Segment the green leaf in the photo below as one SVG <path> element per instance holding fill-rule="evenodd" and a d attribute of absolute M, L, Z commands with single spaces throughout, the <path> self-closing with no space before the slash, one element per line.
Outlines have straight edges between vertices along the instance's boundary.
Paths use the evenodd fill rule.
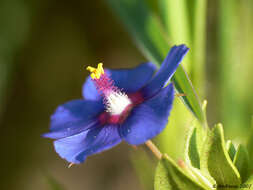
<path fill-rule="evenodd" d="M 166 166 L 163 162 L 164 161 L 160 161 L 157 166 L 156 170 L 155 175 L 154 189 L 157 190 L 172 190 L 174 187 L 174 190 L 179 190 L 168 170 Z"/>
<path fill-rule="evenodd" d="M 189 169 L 196 179 L 199 183 L 200 183 L 205 187 L 207 188 L 205 189 L 212 189 L 212 190 L 214 189 L 214 185 L 216 184 L 215 180 L 207 174 L 199 169 L 195 168 L 190 166 Z"/>
<path fill-rule="evenodd" d="M 223 132 L 223 128 L 221 124 L 219 124 L 215 126 L 212 130 L 208 131 L 207 137 L 204 143 L 202 151 L 200 160 L 200 164 L 201 170 L 205 172 L 210 174 L 210 176 L 214 178 L 218 186 L 219 185 L 239 185 L 241 182 L 240 175 L 238 171 L 235 166 L 234 166 L 226 149 L 225 144 L 224 136 Z"/>
<path fill-rule="evenodd" d="M 226 149 L 229 155 L 231 160 L 234 160 L 234 157 L 236 153 L 236 150 L 233 144 L 229 139 L 226 144 Z"/>
<path fill-rule="evenodd" d="M 251 170 L 250 164 L 249 157 L 247 150 L 244 146 L 240 144 L 238 147 L 238 148 L 233 161 L 234 164 L 238 170 L 240 174 L 242 181 L 242 183 L 246 181 L 248 178 L 250 174 Z"/>
<path fill-rule="evenodd" d="M 147 6 L 144 0 L 107 0 L 110 6 L 117 14 L 123 22 L 137 44 L 150 61 L 152 61 L 159 66 L 163 61 L 167 54 L 171 46 L 159 21 L 152 13 Z M 172 79 L 178 92 L 187 94 L 182 99 L 187 106 L 198 119 L 199 121 L 203 122 L 204 118 L 199 101 L 191 83 L 187 75 L 182 66 L 180 65 Z"/>
<path fill-rule="evenodd" d="M 162 21 L 163 24 L 165 29 L 170 37 L 171 41 L 176 44 L 180 43 L 184 43 L 188 45 L 190 47 L 192 47 L 191 43 L 190 34 L 190 28 L 188 12 L 187 5 L 186 6 L 187 0 L 176 0 L 178 1 L 170 0 L 159 0 L 159 5 Z M 191 62 L 192 58 L 192 53 L 185 57 L 184 63 L 184 65 L 187 71 L 191 73 L 191 69 L 190 69 L 192 66 Z"/>
<path fill-rule="evenodd" d="M 179 189 L 196 190 L 204 190 L 205 188 L 201 185 L 194 181 L 192 177 L 187 173 L 177 166 L 177 164 L 170 158 L 166 155 L 164 155 L 162 159 L 160 161 L 157 168 L 155 176 L 155 190 L 171 190 L 169 189 L 175 190 Z"/>
<path fill-rule="evenodd" d="M 179 66 L 176 72 L 172 78 L 172 82 L 173 81 L 178 92 L 181 93 L 186 94 L 186 96 L 182 96 L 180 97 L 183 101 L 184 103 L 189 109 L 201 123 L 204 123 L 204 115 L 199 102 L 198 98 L 190 80 L 187 74 L 182 66 Z"/>
<path fill-rule="evenodd" d="M 188 134 L 186 141 L 185 155 L 185 159 L 189 165 L 199 169 L 200 167 L 200 150 L 202 150 L 203 143 L 205 138 L 206 138 L 207 132 L 209 130 L 208 125 L 206 119 L 206 117 L 204 117 L 204 123 L 200 123 L 197 119 L 194 119 L 189 131 Z M 202 105 L 202 109 L 204 114 L 204 116 L 206 116 L 206 112 L 207 102 L 208 101 L 204 100 Z"/>
<path fill-rule="evenodd" d="M 188 12 L 187 5 L 187 0 L 179 0 L 175 1 L 171 0 L 159 0 L 159 5 L 163 23 L 164 23 L 165 27 L 174 43 L 187 43 L 187 44 L 191 43 L 190 36 L 190 28 Z"/>
<path fill-rule="evenodd" d="M 162 27 L 155 16 L 151 14 L 151 10 L 147 6 L 144 0 L 137 0 L 139 1 L 131 0 L 106 0 L 123 22 L 139 47 L 142 51 L 150 60 L 154 61 L 155 64 L 160 65 L 167 54 L 170 48 L 168 39 L 166 38 L 166 34 L 163 30 Z"/>
<path fill-rule="evenodd" d="M 205 82 L 205 57 L 206 32 L 206 26 L 207 16 L 206 18 L 207 0 L 196 0 L 192 1 L 186 0 L 176 0 L 178 1 L 170 0 L 159 0 L 161 16 L 163 22 L 172 42 L 175 43 L 185 43 L 192 49 L 191 54 L 187 56 L 184 62 L 188 72 L 190 71 L 192 80 L 196 88 L 196 85 L 199 92 L 201 89 L 201 95 L 203 95 L 204 88 Z"/>
<path fill-rule="evenodd" d="M 219 8 L 218 30 L 218 47 L 217 51 L 219 59 L 218 61 L 219 79 L 218 83 L 220 88 L 217 91 L 219 95 L 218 99 L 221 105 L 221 118 L 227 128 L 227 135 L 231 138 L 236 138 L 242 142 L 245 140 L 245 136 L 248 135 L 249 127 L 248 125 L 250 116 L 253 112 L 253 106 L 252 95 L 253 91 L 252 84 L 253 76 L 248 72 L 253 70 L 253 66 L 252 62 L 253 58 L 252 50 L 253 46 L 253 26 L 252 22 L 253 14 L 253 1 L 247 0 L 242 1 L 234 0 L 224 0 L 220 0 L 217 5 Z M 244 64 L 240 67 L 237 67 L 239 62 Z M 241 40 L 233 40 L 239 37 Z M 240 130 L 238 130 L 238 126 L 240 126 Z M 234 77 L 236 72 L 237 77 Z"/>
<path fill-rule="evenodd" d="M 197 129 L 198 128 L 192 127 L 190 132 L 189 133 L 186 143 L 186 161 L 192 166 L 196 168 L 200 168 L 200 161 L 198 149 L 197 142 Z"/>
<path fill-rule="evenodd" d="M 209 189 L 212 189 L 215 182 L 212 177 L 205 173 L 200 170 L 199 171 L 200 165 L 200 151 L 203 145 L 204 139 L 206 136 L 206 132 L 203 127 L 203 126 L 198 123 L 197 120 L 194 123 L 194 127 L 191 127 L 186 142 L 185 158 L 187 165 L 188 163 L 188 168 L 193 175 L 197 178 L 198 182 Z"/>
<path fill-rule="evenodd" d="M 192 80 L 194 84 L 194 85 L 197 89 L 201 89 L 201 91 L 199 91 L 200 97 L 203 97 L 204 93 L 205 83 L 205 73 L 206 53 L 206 30 L 207 16 L 206 12 L 207 8 L 207 0 L 194 0 L 193 5 L 194 6 L 193 15 L 194 19 L 193 24 L 193 42 L 192 40 L 193 45 L 192 50 L 193 48 L 192 58 L 193 56 L 192 64 L 193 62 L 192 71 Z"/>

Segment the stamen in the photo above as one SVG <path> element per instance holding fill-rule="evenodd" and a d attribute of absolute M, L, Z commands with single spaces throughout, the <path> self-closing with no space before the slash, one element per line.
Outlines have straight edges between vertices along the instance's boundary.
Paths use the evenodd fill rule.
<path fill-rule="evenodd" d="M 131 101 L 125 93 L 120 90 L 115 86 L 114 87 L 114 82 L 104 71 L 102 63 L 99 63 L 97 68 L 90 67 L 90 66 L 86 68 L 91 72 L 91 77 L 97 89 L 101 94 L 104 98 L 104 103 L 106 107 L 106 111 L 112 115 L 120 115 L 125 109 L 128 106 L 133 103 Z"/>
<path fill-rule="evenodd" d="M 91 78 L 94 79 L 99 79 L 100 78 L 103 73 L 104 75 L 103 64 L 104 63 L 99 63 L 97 67 L 98 68 L 93 68 L 95 67 L 88 66 L 86 69 L 91 72 Z"/>
<path fill-rule="evenodd" d="M 119 115 L 124 111 L 127 106 L 131 104 L 131 101 L 126 94 L 119 91 L 115 91 L 115 92 L 110 93 L 108 97 L 106 99 L 106 104 L 107 112 L 111 113 L 113 115 Z"/>

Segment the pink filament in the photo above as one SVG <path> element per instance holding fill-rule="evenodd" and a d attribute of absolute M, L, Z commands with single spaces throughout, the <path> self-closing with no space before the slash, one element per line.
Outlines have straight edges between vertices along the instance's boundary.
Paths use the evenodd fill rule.
<path fill-rule="evenodd" d="M 130 99 L 132 103 L 128 106 L 125 109 L 120 115 L 112 115 L 107 112 L 104 112 L 99 115 L 99 118 L 100 124 L 104 125 L 105 124 L 122 124 L 128 116 L 135 105 L 136 106 L 144 101 L 142 94 L 142 93 L 137 91 L 137 92 L 127 94 Z M 113 92 L 121 91 L 115 86 L 114 85 L 114 81 L 110 79 L 110 77 L 105 73 L 101 75 L 99 79 L 92 79 L 97 89 L 101 94 L 104 98 L 104 101 L 106 101 L 106 97 L 112 92 L 115 91 Z"/>
<path fill-rule="evenodd" d="M 117 87 L 114 86 L 114 82 L 110 79 L 106 73 L 104 73 L 104 75 L 103 73 L 99 79 L 91 79 L 93 80 L 95 85 L 97 89 L 103 96 L 107 96 L 110 92 L 115 91 L 117 91 Z"/>

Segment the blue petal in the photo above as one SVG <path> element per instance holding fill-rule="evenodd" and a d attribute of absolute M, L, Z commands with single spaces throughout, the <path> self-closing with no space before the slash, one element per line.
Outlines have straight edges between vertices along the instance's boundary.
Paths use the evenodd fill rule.
<path fill-rule="evenodd" d="M 142 92 L 145 98 L 147 98 L 151 97 L 157 93 L 159 92 L 159 90 L 165 86 L 171 78 L 185 55 L 188 51 L 189 50 L 185 45 L 181 45 L 179 46 L 173 46 L 170 51 L 166 58 L 163 62 L 159 70 L 149 83 L 142 89 Z"/>
<path fill-rule="evenodd" d="M 74 100 L 66 103 L 58 107 L 55 112 L 51 117 L 50 130 L 50 132 L 43 135 L 43 137 L 51 138 L 56 139 L 61 138 L 75 134 L 79 133 L 92 127 L 96 125 L 97 125 L 98 121 L 97 117 L 103 110 L 104 112 L 104 107 L 102 103 L 97 101 L 89 100 Z"/>
<path fill-rule="evenodd" d="M 168 121 L 168 117 L 171 109 L 174 97 L 174 88 L 172 84 L 171 84 L 164 88 L 157 94 L 148 100 L 132 110 L 131 114 L 124 123 L 119 129 L 119 132 L 122 138 L 123 138 L 130 144 L 137 145 L 145 143 L 148 140 L 154 137 L 160 133 L 165 127 Z"/>
<path fill-rule="evenodd" d="M 121 139 L 118 133 L 118 130 L 116 125 L 109 125 L 105 126 L 98 126 L 95 128 L 90 129 L 76 135 L 57 140 L 54 142 L 54 146 L 56 151 L 62 158 L 67 160 L 69 162 L 78 164 L 79 163 L 84 162 L 87 156 L 98 153 L 113 147 L 114 146 L 121 142 Z"/>
<path fill-rule="evenodd" d="M 106 72 L 114 82 L 115 86 L 116 86 L 120 89 L 123 89 L 125 93 L 126 92 L 135 92 L 145 85 L 152 77 L 155 71 L 156 71 L 156 67 L 154 64 L 150 63 L 143 63 L 145 64 L 140 64 L 140 65 L 133 69 L 122 69 L 112 70 L 106 69 Z M 101 97 L 98 92 L 94 84 L 89 76 L 83 86 L 83 95 L 85 99 L 96 100 L 100 99 Z"/>

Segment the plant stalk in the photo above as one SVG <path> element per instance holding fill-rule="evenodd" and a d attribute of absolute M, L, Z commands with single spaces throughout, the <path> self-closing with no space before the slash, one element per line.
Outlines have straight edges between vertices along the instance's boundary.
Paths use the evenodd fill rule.
<path fill-rule="evenodd" d="M 146 145 L 156 157 L 160 160 L 162 158 L 162 154 L 155 144 L 150 140 L 149 140 L 145 142 Z"/>

